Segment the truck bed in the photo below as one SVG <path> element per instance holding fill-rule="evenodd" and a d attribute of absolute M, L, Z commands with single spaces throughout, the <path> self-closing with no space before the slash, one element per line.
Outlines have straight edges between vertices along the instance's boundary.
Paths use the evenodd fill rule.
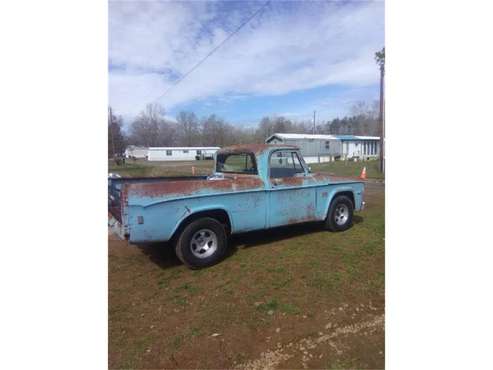
<path fill-rule="evenodd" d="M 121 223 L 123 218 L 122 211 L 122 192 L 125 186 L 131 184 L 146 184 L 158 182 L 179 181 L 187 181 L 206 180 L 208 176 L 162 176 L 160 177 L 113 177 L 108 179 L 108 209 L 110 214 Z"/>

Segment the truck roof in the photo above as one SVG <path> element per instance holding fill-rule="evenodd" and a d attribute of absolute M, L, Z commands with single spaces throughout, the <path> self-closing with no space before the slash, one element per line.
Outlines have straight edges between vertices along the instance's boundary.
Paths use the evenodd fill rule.
<path fill-rule="evenodd" d="M 225 153 L 248 152 L 252 152 L 258 155 L 266 151 L 273 149 L 298 149 L 298 147 L 293 145 L 277 144 L 240 144 L 238 145 L 234 145 L 222 148 L 217 152 L 218 154 Z"/>

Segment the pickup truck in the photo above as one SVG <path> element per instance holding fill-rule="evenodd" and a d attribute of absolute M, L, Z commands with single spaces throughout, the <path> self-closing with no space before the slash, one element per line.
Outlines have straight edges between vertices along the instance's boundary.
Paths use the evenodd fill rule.
<path fill-rule="evenodd" d="M 214 170 L 210 176 L 137 178 L 109 177 L 109 224 L 111 231 L 133 243 L 143 243 L 171 241 L 180 260 L 190 268 L 200 268 L 215 264 L 223 258 L 227 249 L 228 235 L 306 222 L 323 221 L 326 228 L 331 231 L 343 231 L 351 227 L 353 212 L 363 209 L 364 184 L 360 181 L 344 180 L 337 181 L 328 175 L 312 173 L 297 147 L 286 145 L 253 144 L 227 147 L 220 150 L 214 155 Z"/>

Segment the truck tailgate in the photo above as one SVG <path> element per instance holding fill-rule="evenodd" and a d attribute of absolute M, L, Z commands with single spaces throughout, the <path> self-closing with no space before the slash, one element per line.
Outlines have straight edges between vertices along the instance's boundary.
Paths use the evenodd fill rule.
<path fill-rule="evenodd" d="M 129 229 L 126 218 L 126 200 L 127 188 L 133 184 L 141 184 L 161 182 L 174 181 L 206 180 L 208 176 L 190 176 L 168 177 L 122 177 L 112 176 L 108 178 L 108 224 L 110 231 L 122 238 L 128 237 Z"/>

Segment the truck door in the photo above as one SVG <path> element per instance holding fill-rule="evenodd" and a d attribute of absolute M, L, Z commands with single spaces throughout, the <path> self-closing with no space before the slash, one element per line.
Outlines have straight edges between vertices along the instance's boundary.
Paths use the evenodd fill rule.
<path fill-rule="evenodd" d="M 273 227 L 309 221 L 315 219 L 316 204 L 316 188 L 309 186 L 311 177 L 301 163 L 297 151 L 285 150 L 279 150 L 271 153 L 269 160 L 269 169 L 268 173 L 269 179 L 269 202 L 268 219 L 269 227 Z"/>

